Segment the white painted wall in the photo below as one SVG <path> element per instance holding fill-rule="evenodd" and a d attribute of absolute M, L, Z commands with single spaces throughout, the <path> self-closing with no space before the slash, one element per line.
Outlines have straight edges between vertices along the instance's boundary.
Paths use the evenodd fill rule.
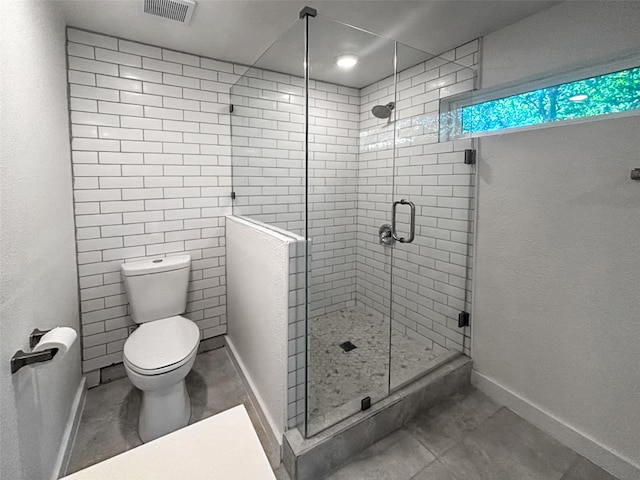
<path fill-rule="evenodd" d="M 640 476 L 640 337 L 637 305 L 640 289 L 640 184 L 629 179 L 630 169 L 640 166 L 640 117 L 635 116 L 487 137 L 480 140 L 477 249 L 474 286 L 473 351 L 476 385 L 624 480 Z M 567 2 L 488 36 L 483 43 L 483 87 L 577 64 L 589 64 L 604 56 L 640 47 L 640 4 L 609 2 Z"/>
<path fill-rule="evenodd" d="M 44 330 L 62 324 L 79 330 L 77 282 L 76 278 L 65 54 L 65 26 L 57 16 L 53 2 L 3 2 L 0 29 L 0 64 L 2 69 L 0 95 L 1 183 L 0 274 L 0 386 L 0 477 L 8 479 L 36 479 L 56 478 L 73 408 L 81 382 L 79 347 L 78 343 L 54 369 L 44 367 L 37 371 L 27 367 L 12 376 L 9 369 L 10 358 L 19 349 L 27 351 L 29 334 L 36 326 Z"/>
<path fill-rule="evenodd" d="M 249 382 L 276 439 L 281 442 L 285 424 L 287 357 L 287 333 L 289 298 L 289 250 L 292 239 L 267 228 L 237 217 L 229 216 L 226 222 L 227 266 L 227 296 L 228 326 L 227 341 Z"/>
<path fill-rule="evenodd" d="M 475 369 L 485 378 L 516 395 L 636 466 L 640 466 L 640 381 L 640 332 L 637 308 L 640 283 L 640 184 L 629 179 L 629 170 L 640 162 L 640 117 L 636 116 L 483 139 L 481 147 L 477 274 L 473 340 Z M 585 453 L 612 469 L 614 461 L 593 445 L 584 445 Z"/>
<path fill-rule="evenodd" d="M 536 76 L 555 70 L 587 65 L 604 57 L 634 50 L 640 45 L 640 30 L 637 23 L 640 18 L 640 3 L 633 1 L 593 1 L 589 2 L 564 2 L 554 7 L 490 34 L 483 39 L 483 53 L 481 62 L 482 74 L 482 89 L 528 77 Z"/>

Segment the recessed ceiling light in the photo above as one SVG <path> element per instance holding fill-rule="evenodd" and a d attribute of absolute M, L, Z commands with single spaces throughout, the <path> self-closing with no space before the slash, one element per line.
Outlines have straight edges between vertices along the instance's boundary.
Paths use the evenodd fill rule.
<path fill-rule="evenodd" d="M 336 62 L 337 66 L 344 69 L 348 69 L 352 68 L 357 64 L 359 59 L 356 55 L 349 54 L 347 55 L 342 55 L 336 58 Z"/>
<path fill-rule="evenodd" d="M 579 95 L 575 95 L 569 98 L 570 101 L 575 102 L 582 102 L 588 99 L 588 95 L 584 94 L 577 94 Z"/>

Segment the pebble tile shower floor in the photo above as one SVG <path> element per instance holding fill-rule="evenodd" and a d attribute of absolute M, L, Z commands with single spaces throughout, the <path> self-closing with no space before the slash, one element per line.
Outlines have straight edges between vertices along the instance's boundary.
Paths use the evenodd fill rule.
<path fill-rule="evenodd" d="M 328 419 L 340 420 L 340 415 L 329 415 L 332 411 L 350 403 L 354 404 L 357 412 L 362 398 L 366 396 L 385 396 L 389 386 L 390 374 L 392 388 L 408 381 L 421 373 L 438 355 L 415 339 L 406 336 L 396 330 L 391 332 L 391 357 L 389 349 L 389 320 L 355 307 L 337 311 L 310 320 L 310 357 L 309 408 L 311 419 L 317 419 L 322 423 L 322 417 L 327 417 L 324 423 L 334 423 Z M 357 347 L 346 352 L 340 345 L 348 341 Z"/>

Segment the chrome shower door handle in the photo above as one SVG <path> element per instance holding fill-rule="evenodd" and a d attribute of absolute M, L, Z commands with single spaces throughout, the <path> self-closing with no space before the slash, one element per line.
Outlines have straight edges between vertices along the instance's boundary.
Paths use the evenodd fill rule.
<path fill-rule="evenodd" d="M 394 239 L 402 243 L 410 243 L 414 240 L 415 236 L 415 205 L 413 202 L 403 199 L 402 199 L 393 203 L 392 213 L 391 232 Z M 396 230 L 396 209 L 398 204 L 405 205 L 409 205 L 411 210 L 410 223 L 410 233 L 408 238 L 399 237 Z"/>

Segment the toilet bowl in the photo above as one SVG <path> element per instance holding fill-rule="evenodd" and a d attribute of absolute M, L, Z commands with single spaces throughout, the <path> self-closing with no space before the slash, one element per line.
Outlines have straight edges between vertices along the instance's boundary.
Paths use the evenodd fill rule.
<path fill-rule="evenodd" d="M 188 425 L 191 413 L 190 401 L 184 379 L 193 366 L 199 343 L 200 334 L 198 326 L 192 321 L 180 315 L 185 310 L 190 264 L 190 256 L 184 255 L 170 258 L 126 263 L 121 266 L 133 321 L 141 325 L 127 338 L 124 347 L 123 360 L 126 372 L 133 385 L 143 392 L 139 420 L 139 435 L 144 443 Z"/>
<path fill-rule="evenodd" d="M 139 435 L 144 443 L 188 425 L 191 413 L 190 401 L 185 384 L 185 378 L 194 364 L 199 342 L 199 330 L 195 323 L 181 316 L 176 316 L 143 324 L 128 338 L 124 348 L 124 364 L 126 372 L 133 385 L 143 392 L 139 420 Z"/>

